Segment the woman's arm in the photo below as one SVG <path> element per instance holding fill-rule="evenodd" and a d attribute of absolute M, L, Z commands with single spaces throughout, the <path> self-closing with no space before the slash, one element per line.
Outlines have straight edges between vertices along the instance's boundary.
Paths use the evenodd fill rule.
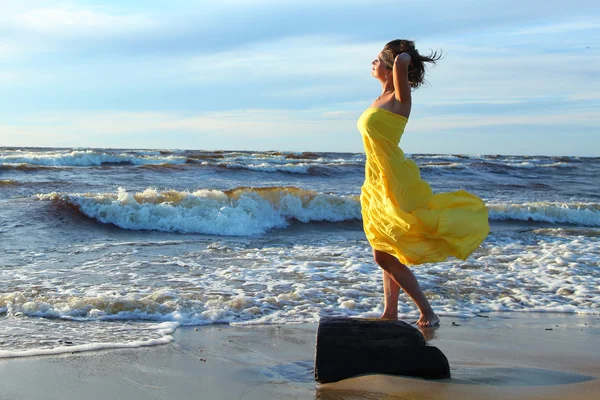
<path fill-rule="evenodd" d="M 396 56 L 393 67 L 393 79 L 395 91 L 395 99 L 404 104 L 410 104 L 411 100 L 411 88 L 408 79 L 408 70 L 411 60 L 411 56 L 407 53 L 401 53 Z"/>

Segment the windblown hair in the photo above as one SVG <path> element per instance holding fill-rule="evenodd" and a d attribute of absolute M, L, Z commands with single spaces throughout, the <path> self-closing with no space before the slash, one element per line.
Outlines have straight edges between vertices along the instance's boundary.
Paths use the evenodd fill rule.
<path fill-rule="evenodd" d="M 435 64 L 442 56 L 441 52 L 432 51 L 428 56 L 421 55 L 415 47 L 414 41 L 397 39 L 387 43 L 382 51 L 382 57 L 385 67 L 391 70 L 393 69 L 394 60 L 398 54 L 407 53 L 411 56 L 411 62 L 408 69 L 408 79 L 411 87 L 415 89 L 421 86 L 424 81 L 425 69 L 425 63 L 430 63 Z"/>

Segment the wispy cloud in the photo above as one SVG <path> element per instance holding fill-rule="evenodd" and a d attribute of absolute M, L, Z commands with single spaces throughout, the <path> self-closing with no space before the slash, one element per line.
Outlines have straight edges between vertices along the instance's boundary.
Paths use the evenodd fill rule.
<path fill-rule="evenodd" d="M 592 30 L 596 30 L 600 29 L 600 24 L 598 21 L 586 20 L 580 21 L 560 22 L 517 30 L 512 34 L 517 35 L 536 35 L 559 34 L 571 33 L 581 31 Z"/>
<path fill-rule="evenodd" d="M 499 129 L 511 129 L 526 138 L 547 129 L 550 142 L 558 143 L 565 136 L 554 126 L 569 124 L 590 137 L 579 146 L 583 152 L 600 142 L 591 132 L 600 126 L 595 110 L 600 109 L 600 81 L 596 75 L 600 65 L 600 49 L 594 44 L 600 40 L 600 5 L 593 1 L 574 0 L 568 8 L 559 0 L 519 2 L 519 7 L 509 7 L 503 2 L 450 1 L 436 0 L 428 3 L 427 13 L 418 13 L 406 2 L 389 3 L 385 14 L 401 23 L 382 23 L 381 10 L 363 1 L 257 1 L 225 0 L 211 3 L 180 0 L 172 2 L 116 2 L 0 1 L 3 11 L 0 17 L 0 143 L 73 143 L 79 146 L 134 143 L 145 133 L 148 141 L 164 148 L 167 138 L 173 142 L 220 148 L 233 141 L 257 149 L 276 145 L 282 148 L 362 151 L 355 135 L 356 118 L 380 92 L 380 86 L 370 75 L 370 63 L 385 42 L 398 36 L 416 39 L 420 50 L 442 49 L 446 55 L 428 74 L 429 84 L 415 92 L 408 145 L 427 146 L 416 137 L 430 138 L 437 132 L 482 131 L 492 138 Z M 438 137 L 439 149 L 453 149 L 454 143 Z M 519 143 L 515 140 L 513 152 L 518 152 Z M 315 138 L 311 144 L 302 138 Z M 482 149 L 489 145 L 477 142 Z"/>
<path fill-rule="evenodd" d="M 45 114 L 29 115 L 15 124 L 0 123 L 0 131 L 7 135 L 4 145 L 64 146 L 135 147 L 143 141 L 145 147 L 173 147 L 178 148 L 267 150 L 274 149 L 298 151 L 322 150 L 360 152 L 361 138 L 355 126 L 359 111 L 330 111 L 321 109 L 292 111 L 285 109 L 242 109 L 196 114 L 157 112 L 112 112 Z M 458 116 L 453 114 L 419 115 L 411 118 L 403 140 L 407 150 L 413 153 L 425 153 L 445 148 L 440 138 L 448 141 L 447 148 L 454 152 L 495 154 L 499 152 L 498 144 L 502 145 L 505 153 L 530 154 L 539 154 L 540 146 L 549 147 L 547 142 L 533 148 L 507 146 L 507 133 L 519 139 L 520 144 L 527 140 L 527 136 L 515 131 L 515 127 L 526 127 L 533 137 L 552 135 L 553 139 L 559 143 L 568 143 L 579 130 L 600 126 L 600 114 L 592 110 L 584 111 L 568 110 L 560 114 L 548 112 L 531 115 L 468 115 Z M 476 134 L 478 141 L 475 147 L 460 138 Z M 591 155 L 590 148 L 584 148 L 576 155 Z M 575 127 L 571 130 L 561 130 L 564 126 Z M 155 146 L 146 145 L 149 137 Z M 558 149 L 553 154 L 561 154 Z M 494 131 L 487 132 L 491 126 Z"/>
<path fill-rule="evenodd" d="M 156 142 L 171 142 L 173 147 L 182 148 L 224 149 L 288 149 L 319 150 L 319 142 L 326 141 L 338 151 L 349 151 L 357 146 L 353 143 L 340 143 L 331 137 L 342 137 L 354 127 L 356 115 L 346 119 L 317 112 L 278 110 L 243 110 L 195 114 L 155 112 L 120 112 L 49 114 L 30 115 L 16 124 L 0 123 L 0 131 L 7 136 L 4 145 L 15 145 L 56 146 L 86 146 L 125 147 L 150 137 Z M 357 133 L 354 140 L 358 141 Z"/>
<path fill-rule="evenodd" d="M 82 9 L 60 6 L 33 9 L 18 13 L 12 19 L 13 28 L 39 33 L 45 35 L 70 36 L 119 36 L 125 33 L 147 31 L 159 25 L 155 19 L 143 14 L 116 14 L 94 9 Z"/>

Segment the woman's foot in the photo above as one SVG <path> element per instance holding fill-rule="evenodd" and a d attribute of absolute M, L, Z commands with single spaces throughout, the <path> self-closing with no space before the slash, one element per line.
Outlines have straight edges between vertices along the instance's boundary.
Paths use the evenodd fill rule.
<path fill-rule="evenodd" d="M 398 320 L 398 318 L 397 314 L 389 313 L 384 312 L 379 318 L 383 320 Z"/>
<path fill-rule="evenodd" d="M 423 313 L 420 317 L 416 324 L 421 327 L 433 327 L 439 325 L 440 321 L 439 317 L 433 312 L 429 313 Z"/>

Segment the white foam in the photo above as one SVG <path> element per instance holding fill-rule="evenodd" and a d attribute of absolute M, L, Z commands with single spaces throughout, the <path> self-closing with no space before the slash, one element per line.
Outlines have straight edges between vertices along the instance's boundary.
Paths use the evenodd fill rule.
<path fill-rule="evenodd" d="M 547 168 L 576 168 L 576 165 L 567 163 L 565 162 L 555 162 L 555 163 L 540 165 L 540 167 Z"/>
<path fill-rule="evenodd" d="M 364 238 L 333 234 L 296 244 L 281 240 L 240 238 L 190 244 L 184 241 L 156 249 L 140 244 L 137 249 L 128 242 L 115 243 L 111 246 L 89 245 L 89 252 L 78 254 L 82 259 L 65 269 L 34 258 L 20 266 L 2 271 L 5 282 L 13 282 L 16 288 L 4 287 L 0 296 L 0 312 L 7 315 L 0 325 L 0 350 L 4 356 L 13 356 L 12 342 L 8 339 L 2 346 L 3 328 L 9 336 L 14 329 L 5 328 L 7 319 L 20 326 L 41 317 L 63 322 L 73 320 L 79 323 L 73 326 L 74 346 L 52 350 L 32 348 L 35 344 L 25 342 L 19 351 L 32 351 L 24 354 L 53 354 L 57 352 L 164 343 L 172 340 L 167 332 L 121 329 L 114 334 L 120 340 L 104 340 L 104 327 L 89 324 L 125 324 L 129 321 L 169 322 L 172 329 L 179 325 L 197 325 L 217 323 L 254 324 L 317 322 L 323 315 L 377 316 L 381 314 L 383 301 L 381 271 L 373 262 L 369 247 Z M 414 271 L 436 312 L 440 315 L 470 317 L 482 312 L 497 311 L 549 312 L 600 314 L 600 278 L 597 273 L 600 257 L 599 235 L 588 235 L 588 230 L 546 228 L 525 232 L 503 231 L 493 235 L 466 261 L 454 260 L 414 267 Z M 400 318 L 416 318 L 419 313 L 410 299 L 402 293 L 399 305 Z M 118 245 L 123 251 L 114 252 Z"/>
<path fill-rule="evenodd" d="M 325 194 L 293 188 L 273 188 L 265 189 L 240 188 L 235 196 L 216 190 L 199 190 L 194 192 L 162 191 L 150 188 L 140 193 L 130 193 L 119 187 L 117 194 L 108 193 L 92 194 L 61 194 L 56 192 L 36 195 L 40 200 L 65 201 L 77 206 L 86 215 L 105 223 L 111 223 L 123 228 L 137 230 L 155 230 L 186 233 L 200 233 L 233 236 L 249 236 L 263 233 L 271 229 L 287 227 L 292 219 L 304 222 L 317 221 L 343 221 L 362 218 L 358 196 L 346 196 Z M 530 202 L 526 203 L 487 203 L 490 220 L 534 221 L 596 227 L 600 226 L 600 204 L 577 202 L 568 203 L 556 202 Z"/>
<path fill-rule="evenodd" d="M 273 164 L 271 160 L 267 162 L 255 164 L 243 164 L 239 163 L 231 162 L 224 164 L 227 168 L 234 169 L 244 169 L 253 171 L 264 172 L 283 172 L 301 174 L 310 174 L 310 168 L 316 164 L 308 163 L 297 163 Z"/>
<path fill-rule="evenodd" d="M 530 220 L 543 222 L 558 223 L 563 223 L 596 227 L 600 226 L 600 204 L 592 203 L 529 202 L 531 203 L 513 204 L 488 204 L 489 214 L 489 218 L 493 220 L 519 220 L 526 221 Z"/>
<path fill-rule="evenodd" d="M 129 163 L 137 165 L 152 164 L 181 164 L 187 161 L 187 157 L 175 156 L 161 156 L 160 153 L 152 152 L 120 153 L 113 153 L 101 152 L 94 150 L 73 150 L 71 151 L 22 152 L 5 154 L 0 155 L 0 165 L 6 164 L 11 165 L 24 164 L 48 166 L 96 166 L 108 163 Z"/>
<path fill-rule="evenodd" d="M 140 193 L 129 193 L 123 188 L 119 188 L 117 194 L 65 194 L 53 193 L 35 195 L 41 200 L 64 201 L 77 206 L 84 214 L 101 222 L 113 224 L 122 228 L 136 230 L 156 230 L 169 232 L 198 233 L 233 236 L 248 236 L 261 234 L 270 229 L 288 226 L 292 219 L 304 222 L 317 221 L 341 221 L 361 218 L 359 202 L 353 197 L 324 194 L 292 188 L 240 189 L 233 194 L 215 190 L 199 190 L 192 193 L 171 190 L 160 192 L 152 187 Z"/>
<path fill-rule="evenodd" d="M 0 349 L 0 359 L 5 358 L 12 358 L 62 354 L 67 353 L 71 353 L 103 350 L 112 349 L 137 348 L 147 346 L 153 346 L 167 344 L 174 340 L 172 334 L 179 325 L 178 323 L 166 322 L 153 326 L 154 330 L 160 337 L 144 340 L 140 340 L 132 339 L 126 342 L 98 342 L 75 345 L 59 345 L 49 348 L 35 348 L 16 350 L 4 350 Z"/>
<path fill-rule="evenodd" d="M 424 169 L 422 168 L 428 169 L 426 168 L 447 169 L 465 169 L 466 165 L 460 163 L 440 162 L 432 162 L 434 163 L 419 164 L 419 168 Z"/>
<path fill-rule="evenodd" d="M 242 169 L 260 172 L 282 172 L 296 174 L 305 174 L 303 175 L 314 173 L 316 168 L 321 168 L 325 171 L 328 169 L 339 167 L 361 167 L 364 165 L 352 162 L 348 163 L 343 160 L 339 162 L 332 162 L 332 160 L 325 162 L 322 160 L 314 160 L 298 162 L 290 162 L 290 160 L 283 160 L 277 161 L 273 160 L 269 160 L 265 162 L 242 163 L 234 161 L 222 162 L 218 165 L 221 165 L 230 169 Z M 203 165 L 211 165 L 211 163 L 206 163 Z"/>
<path fill-rule="evenodd" d="M 529 169 L 534 168 L 538 166 L 534 161 L 534 163 L 526 161 L 521 161 L 523 162 L 507 162 L 499 163 L 498 165 L 502 166 L 506 165 L 512 167 L 521 168 L 525 168 Z M 538 160 L 533 160 L 536 161 Z"/>

